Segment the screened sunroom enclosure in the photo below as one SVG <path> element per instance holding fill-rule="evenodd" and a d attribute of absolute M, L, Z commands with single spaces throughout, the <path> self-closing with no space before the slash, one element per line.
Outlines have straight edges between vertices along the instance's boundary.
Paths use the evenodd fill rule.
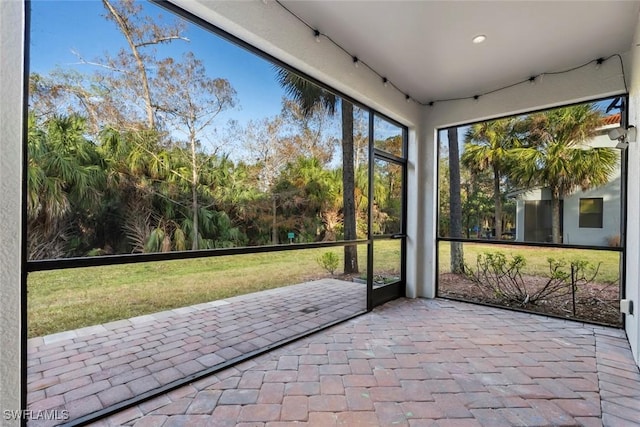
<path fill-rule="evenodd" d="M 191 43 L 195 54 L 174 50 L 150 66 L 148 98 L 142 85 L 114 84 L 118 66 L 133 75 L 141 69 L 118 56 L 119 49 L 132 52 L 116 21 L 101 17 L 118 35 L 121 45 L 87 54 L 81 40 L 73 47 L 72 58 L 52 63 L 73 68 L 50 71 L 32 60 L 52 33 L 36 33 L 54 22 L 50 14 L 28 15 L 48 3 L 3 2 L 1 6 L 3 59 L 16 67 L 3 67 L 2 102 L 2 235 L 2 408 L 27 408 L 30 401 L 49 399 L 50 409 L 83 399 L 84 410 L 99 416 L 157 392 L 214 371 L 216 363 L 237 362 L 240 358 L 373 308 L 399 296 L 429 298 L 438 296 L 439 249 L 450 237 L 439 234 L 438 131 L 551 108 L 620 97 L 629 99 L 620 122 L 628 165 L 620 250 L 612 249 L 621 264 L 621 318 L 637 363 L 640 325 L 637 316 L 640 225 L 636 212 L 640 207 L 640 150 L 628 129 L 638 122 L 638 2 L 584 2 L 577 20 L 574 2 L 530 5 L 515 3 L 465 3 L 461 15 L 445 2 L 398 2 L 392 15 L 383 3 L 370 3 L 365 11 L 349 1 L 328 9 L 322 2 L 221 2 L 177 1 L 160 4 L 167 19 L 184 18 L 189 31 L 206 33 L 211 39 L 199 45 L 196 33 L 170 35 L 178 43 Z M 127 333 L 136 323 L 181 329 L 173 315 L 187 316 L 205 326 L 201 314 L 207 309 L 228 320 L 236 316 L 239 293 L 268 295 L 266 302 L 252 301 L 248 311 L 265 314 L 266 303 L 283 303 L 240 343 L 234 327 L 216 333 L 233 342 L 217 360 L 213 341 L 201 354 L 173 354 L 180 339 L 157 343 L 176 366 L 162 367 L 165 382 L 128 377 L 125 371 L 112 370 L 124 382 L 107 386 L 90 369 L 76 376 L 58 365 L 59 349 L 30 360 L 29 336 L 71 347 L 82 334 Z M 92 195 L 70 190 L 62 206 L 73 206 L 74 219 L 56 220 L 37 204 L 47 188 L 30 192 L 31 186 L 53 176 L 53 155 L 74 163 L 79 179 L 96 178 L 96 166 L 111 168 Z M 188 91 L 188 76 L 224 63 L 223 58 L 202 63 L 196 48 L 211 56 L 219 36 L 242 46 L 221 56 L 238 60 L 239 68 L 202 76 L 211 83 Z M 319 93 L 327 110 L 323 113 L 282 101 L 285 86 L 299 76 L 308 80 Z M 605 200 L 594 194 L 576 202 L 576 228 L 605 228 Z M 523 222 L 531 224 L 525 240 L 547 239 L 549 226 L 544 218 L 534 222 L 531 212 L 545 212 L 544 197 L 522 199 Z M 207 134 L 190 134 L 209 118 L 195 124 L 188 97 L 213 95 L 205 104 L 218 121 Z M 258 116 L 269 108 L 256 102 L 258 90 L 235 81 L 245 68 L 245 80 L 256 86 L 284 82 L 269 100 L 277 105 L 272 114 Z M 88 309 L 90 296 L 101 303 L 115 302 L 122 323 L 98 320 L 106 310 Z M 29 230 L 65 236 L 64 245 L 29 245 Z M 550 26 L 543 41 L 521 23 L 524 7 L 528 17 Z M 136 376 L 147 366 L 164 361 L 148 353 L 151 363 L 128 360 L 127 349 L 117 348 L 125 365 L 138 362 Z M 286 338 L 271 328 L 286 313 L 291 334 Z M 301 285 L 301 299 L 289 303 L 282 293 Z M 619 20 L 615 36 L 602 21 L 611 12 Z M 236 293 L 213 293 L 209 283 L 224 283 Z M 180 292 L 166 299 L 169 284 L 181 281 Z M 87 41 L 104 40 L 96 22 Z M 36 143 L 49 139 L 60 143 L 54 151 Z M 83 108 L 83 122 L 70 119 L 73 109 Z M 195 342 L 182 341 L 187 353 L 199 351 Z M 495 227 L 488 221 L 477 226 L 490 235 Z M 63 375 L 82 391 L 65 389 Z M 37 323 L 29 310 L 39 309 L 44 321 Z M 38 175 L 27 175 L 37 154 Z M 519 41 L 523 45 L 506 47 L 497 41 Z M 34 117 L 28 111 L 36 105 L 45 113 Z M 246 72 L 258 66 L 253 61 L 264 61 L 260 73 Z M 329 320 L 322 304 L 339 314 Z M 485 44 L 470 41 L 476 35 L 485 35 Z M 162 305 L 165 299 L 183 302 L 177 306 Z M 75 67 L 100 70 L 81 75 Z M 351 107 L 351 126 L 342 114 Z M 48 323 L 47 308 L 59 318 Z M 59 377 L 49 384 L 44 371 Z M 78 424 L 90 420 L 76 411 Z M 72 283 L 75 293 L 59 293 Z M 76 13 L 91 7 L 79 2 Z M 290 83 L 290 102 L 297 87 Z M 97 282 L 92 291 L 80 286 Z M 561 37 L 551 27 L 564 28 Z M 123 290 L 109 287 L 124 282 Z M 156 89 L 164 78 L 164 92 Z"/>
<path fill-rule="evenodd" d="M 449 128 L 438 132 L 439 149 L 438 171 L 439 193 L 438 226 L 438 296 L 477 302 L 619 327 L 624 326 L 619 304 L 625 297 L 624 275 L 626 167 L 626 145 L 609 133 L 626 127 L 627 97 L 614 97 Z"/>
<path fill-rule="evenodd" d="M 106 2 L 88 3 L 67 12 L 51 2 L 31 4 L 28 147 L 27 262 L 27 406 L 35 409 L 64 411 L 73 426 L 122 409 L 362 313 L 405 294 L 407 127 L 345 96 L 179 8 L 167 4 Z M 78 21 L 93 22 L 94 30 L 106 32 L 103 54 L 83 43 L 86 33 L 63 30 Z M 60 44 L 73 46 L 78 63 L 54 64 L 46 56 Z M 48 32 L 59 34 L 62 39 L 47 47 Z M 54 12 L 62 15 L 53 25 L 48 20 Z"/>

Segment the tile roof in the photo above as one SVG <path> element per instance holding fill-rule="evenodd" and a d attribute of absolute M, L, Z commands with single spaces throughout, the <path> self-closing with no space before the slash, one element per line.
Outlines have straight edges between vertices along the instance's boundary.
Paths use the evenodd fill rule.
<path fill-rule="evenodd" d="M 602 118 L 602 125 L 605 126 L 611 125 L 618 124 L 621 122 L 621 115 L 622 114 L 619 113 L 608 116 Z"/>

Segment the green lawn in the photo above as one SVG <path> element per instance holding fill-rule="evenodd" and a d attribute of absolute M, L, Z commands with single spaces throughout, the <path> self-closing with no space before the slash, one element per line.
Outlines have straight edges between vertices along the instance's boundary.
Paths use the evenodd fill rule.
<path fill-rule="evenodd" d="M 28 336 L 34 337 L 185 306 L 278 287 L 330 276 L 316 261 L 323 252 L 332 251 L 339 255 L 340 267 L 337 273 L 342 271 L 342 247 L 329 248 L 172 261 L 72 269 L 30 273 L 28 280 Z M 465 243 L 465 259 L 473 266 L 478 253 L 498 250 L 508 254 L 522 254 L 527 261 L 525 274 L 542 275 L 548 270 L 547 258 L 584 259 L 594 263 L 602 262 L 600 273 L 601 280 L 612 281 L 618 278 L 619 253 L 597 251 L 486 245 Z M 375 242 L 375 274 L 397 272 L 400 258 L 399 240 Z M 449 271 L 449 242 L 440 242 L 439 260 L 441 273 Z M 359 245 L 359 271 L 366 272 L 366 245 Z"/>
<path fill-rule="evenodd" d="M 465 262 L 474 268 L 478 254 L 489 252 L 502 252 L 510 259 L 510 255 L 521 255 L 526 259 L 526 265 L 522 272 L 529 275 L 547 275 L 549 270 L 548 258 L 552 258 L 564 260 L 568 263 L 574 260 L 585 260 L 595 266 L 600 265 L 600 269 L 596 280 L 602 282 L 613 282 L 619 279 L 619 267 L 621 252 L 600 251 L 581 249 L 573 249 L 496 245 L 472 243 L 463 243 Z M 450 242 L 440 242 L 439 249 L 439 267 L 441 273 L 450 272 Z"/>
<path fill-rule="evenodd" d="M 278 287 L 330 276 L 316 261 L 323 252 L 332 251 L 339 255 L 341 265 L 336 273 L 342 273 L 343 257 L 343 247 L 315 249 L 160 262 L 71 269 L 30 273 L 28 279 L 28 336 L 33 337 L 107 322 Z M 399 241 L 376 242 L 376 270 L 390 270 L 399 265 Z M 362 272 L 366 270 L 367 250 L 366 245 L 359 245 L 359 265 Z"/>

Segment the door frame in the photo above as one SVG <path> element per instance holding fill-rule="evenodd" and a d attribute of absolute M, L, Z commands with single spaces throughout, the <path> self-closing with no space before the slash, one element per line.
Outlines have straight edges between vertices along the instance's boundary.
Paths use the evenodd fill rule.
<path fill-rule="evenodd" d="M 368 215 L 369 219 L 368 230 L 367 284 L 367 306 L 368 310 L 392 300 L 406 296 L 406 234 L 407 212 L 407 144 L 408 136 L 406 127 L 398 125 L 402 130 L 402 157 L 384 151 L 375 147 L 375 132 L 374 119 L 376 112 L 369 115 L 369 163 L 369 198 Z M 391 234 L 373 234 L 373 217 L 375 170 L 376 161 L 382 161 L 397 165 L 401 168 L 401 179 L 402 185 L 401 198 L 400 232 Z M 374 247 L 376 243 L 385 240 L 400 240 L 401 244 L 400 267 L 400 279 L 396 281 L 377 288 L 373 287 L 375 252 Z M 382 116 L 377 116 L 390 123 L 397 124 Z"/>

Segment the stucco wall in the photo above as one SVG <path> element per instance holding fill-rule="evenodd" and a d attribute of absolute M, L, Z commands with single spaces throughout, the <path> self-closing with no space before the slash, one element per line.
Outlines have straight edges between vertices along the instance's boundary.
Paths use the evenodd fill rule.
<path fill-rule="evenodd" d="M 563 243 L 570 244 L 607 246 L 610 238 L 620 235 L 621 225 L 620 221 L 621 185 L 620 171 L 618 169 L 616 177 L 605 186 L 575 193 L 564 199 L 563 214 Z M 603 198 L 603 205 L 602 228 L 583 228 L 579 227 L 579 206 L 581 198 Z"/>
<path fill-rule="evenodd" d="M 626 330 L 636 361 L 640 366 L 640 288 L 639 284 L 640 270 L 640 214 L 640 167 L 640 151 L 639 142 L 630 143 L 628 150 L 628 171 L 627 214 L 626 289 L 626 298 L 631 299 L 634 305 L 634 315 L 626 316 Z M 631 53 L 630 70 L 630 88 L 629 123 L 637 128 L 640 124 L 640 25 L 637 26 Z"/>
<path fill-rule="evenodd" d="M 0 224 L 0 322 L 0 426 L 20 425 L 18 420 L 6 420 L 4 411 L 20 409 L 21 388 L 20 369 L 20 318 L 21 314 L 20 293 L 21 272 L 18 267 L 21 262 L 21 171 L 22 104 L 24 11 L 23 1 L 0 1 L 0 50 L 2 57 L 2 66 L 0 70 L 0 155 Z"/>

